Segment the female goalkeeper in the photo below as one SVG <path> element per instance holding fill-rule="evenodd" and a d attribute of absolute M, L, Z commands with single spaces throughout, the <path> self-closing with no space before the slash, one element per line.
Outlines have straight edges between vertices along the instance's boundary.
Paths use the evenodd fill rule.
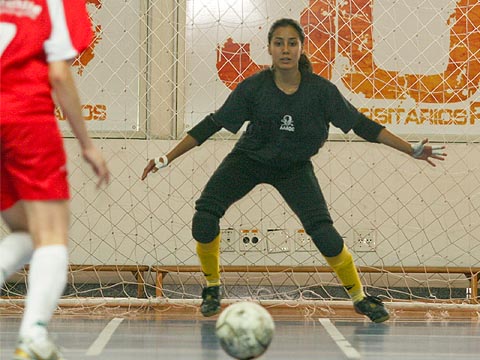
<path fill-rule="evenodd" d="M 209 115 L 191 130 L 171 151 L 157 159 L 150 159 L 144 170 L 142 180 L 151 172 L 155 172 L 194 147 L 200 145 L 223 127 L 235 134 L 245 122 L 250 121 L 246 131 L 209 180 L 195 206 L 195 212 L 192 223 L 192 233 L 197 243 L 197 251 L 207 284 L 202 293 L 201 313 L 206 317 L 220 312 L 221 288 L 219 269 L 220 219 L 232 204 L 243 197 L 258 184 L 265 183 L 275 187 L 300 220 L 303 226 L 335 272 L 352 299 L 356 311 L 367 316 L 374 322 L 383 322 L 390 317 L 379 298 L 365 295 L 352 257 L 334 226 L 315 174 L 311 160 L 327 139 L 330 123 L 339 128 L 345 133 L 353 130 L 357 135 L 370 142 L 384 144 L 435 166 L 432 159 L 445 160 L 444 146 L 429 146 L 426 139 L 413 146 L 362 114 L 348 102 L 331 82 L 313 73 L 311 65 L 303 50 L 305 36 L 300 25 L 292 19 L 279 19 L 271 27 L 268 34 L 268 50 L 272 60 L 272 66 L 246 79 L 237 86 L 220 109 Z"/>

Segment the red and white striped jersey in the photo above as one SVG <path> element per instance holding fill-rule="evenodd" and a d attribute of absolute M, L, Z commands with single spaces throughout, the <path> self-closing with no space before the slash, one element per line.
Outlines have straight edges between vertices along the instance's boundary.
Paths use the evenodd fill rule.
<path fill-rule="evenodd" d="M 85 0 L 0 0 L 0 123 L 54 121 L 54 105 L 51 95 L 51 88 L 48 75 L 48 63 L 58 61 L 74 59 L 81 52 L 88 47 L 92 39 L 92 27 L 86 8 Z"/>

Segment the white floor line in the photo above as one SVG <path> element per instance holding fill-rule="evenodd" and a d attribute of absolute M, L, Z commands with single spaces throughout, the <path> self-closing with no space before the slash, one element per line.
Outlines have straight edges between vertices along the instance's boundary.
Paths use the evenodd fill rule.
<path fill-rule="evenodd" d="M 320 318 L 319 320 L 321 324 L 337 345 L 347 357 L 349 359 L 362 359 L 360 354 L 345 338 L 335 326 L 328 318 Z"/>
<path fill-rule="evenodd" d="M 113 334 L 124 319 L 122 318 L 114 318 L 108 323 L 87 351 L 85 356 L 95 356 L 100 355 L 107 344 L 110 340 Z"/>

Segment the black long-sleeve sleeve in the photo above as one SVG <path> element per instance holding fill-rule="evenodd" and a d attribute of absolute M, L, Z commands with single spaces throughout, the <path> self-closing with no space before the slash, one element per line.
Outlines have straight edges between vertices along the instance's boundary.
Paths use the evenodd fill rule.
<path fill-rule="evenodd" d="M 198 143 L 200 145 L 223 127 L 216 123 L 211 113 L 210 115 L 207 116 L 190 130 L 187 133 L 195 139 Z"/>

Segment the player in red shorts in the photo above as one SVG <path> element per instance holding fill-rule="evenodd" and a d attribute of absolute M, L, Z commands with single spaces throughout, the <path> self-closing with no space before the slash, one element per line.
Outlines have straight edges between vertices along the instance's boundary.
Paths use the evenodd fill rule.
<path fill-rule="evenodd" d="M 103 157 L 89 138 L 81 113 L 80 101 L 70 70 L 71 61 L 88 46 L 92 38 L 91 24 L 86 9 L 84 0 L 0 0 L 0 99 L 1 181 L 0 204 L 1 216 L 12 232 L 0 242 L 0 286 L 13 273 L 30 262 L 27 297 L 14 360 L 61 360 L 62 356 L 48 336 L 47 325 L 66 286 L 68 258 L 67 244 L 69 221 L 69 191 L 63 142 L 54 115 L 54 104 L 52 93 L 68 120 L 72 130 L 78 139 L 84 159 L 91 165 L 98 178 L 98 186 L 109 181 L 109 172 Z"/>

